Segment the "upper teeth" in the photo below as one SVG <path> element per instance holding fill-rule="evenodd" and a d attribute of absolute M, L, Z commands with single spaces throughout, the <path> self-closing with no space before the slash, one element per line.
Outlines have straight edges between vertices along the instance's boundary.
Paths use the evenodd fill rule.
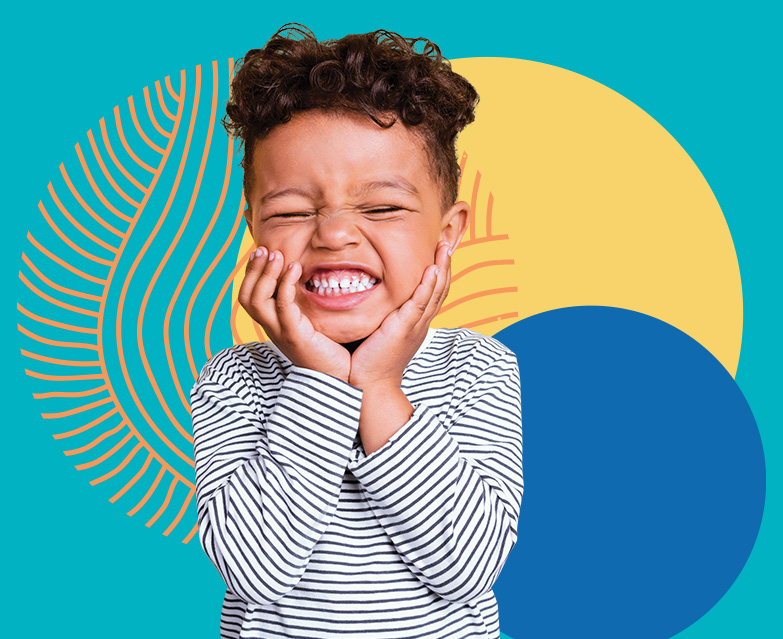
<path fill-rule="evenodd" d="M 343 276 L 339 281 L 336 275 L 316 275 L 310 281 L 310 283 L 317 293 L 331 294 L 349 292 L 351 293 L 364 291 L 373 287 L 379 281 L 365 273 L 360 276 L 356 275 L 349 276 Z"/>

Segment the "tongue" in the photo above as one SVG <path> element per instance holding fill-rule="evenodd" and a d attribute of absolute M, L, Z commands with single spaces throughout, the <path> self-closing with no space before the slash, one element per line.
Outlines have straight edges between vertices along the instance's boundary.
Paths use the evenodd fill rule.
<path fill-rule="evenodd" d="M 317 276 L 328 279 L 334 276 L 339 281 L 346 277 L 350 279 L 354 276 L 360 278 L 365 274 L 362 270 L 356 269 L 350 269 L 328 270 L 319 269 L 312 274 L 311 279 L 315 278 Z"/>

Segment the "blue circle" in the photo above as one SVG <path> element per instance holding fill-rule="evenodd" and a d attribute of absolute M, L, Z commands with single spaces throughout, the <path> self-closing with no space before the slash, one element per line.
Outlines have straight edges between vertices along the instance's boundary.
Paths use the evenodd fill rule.
<path fill-rule="evenodd" d="M 733 378 L 710 353 L 690 337 L 662 321 L 632 311 L 603 307 L 577 307 L 547 312 L 516 323 L 495 336 L 518 354 L 522 386 L 525 488 L 517 544 L 496 585 L 503 632 L 517 639 L 591 637 L 668 639 L 701 617 L 725 594 L 745 564 L 758 534 L 765 498 L 765 464 L 759 433 L 748 405 Z"/>

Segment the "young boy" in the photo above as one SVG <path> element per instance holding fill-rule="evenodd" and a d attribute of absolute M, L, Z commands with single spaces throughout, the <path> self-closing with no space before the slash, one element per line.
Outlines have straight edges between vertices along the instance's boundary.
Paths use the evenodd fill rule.
<path fill-rule="evenodd" d="M 494 340 L 465 329 L 429 330 L 449 287 L 450 257 L 466 228 L 470 207 L 456 199 L 459 170 L 455 150 L 455 136 L 471 120 L 478 97 L 470 83 L 452 71 L 434 44 L 379 31 L 320 43 L 306 30 L 288 28 L 277 33 L 262 50 L 250 50 L 235 78 L 227 113 L 227 129 L 244 140 L 246 219 L 256 245 L 239 294 L 239 301 L 272 341 L 240 345 L 220 352 L 206 364 L 191 394 L 201 544 L 227 584 L 221 623 L 221 637 L 498 638 L 498 606 L 491 588 L 514 543 L 523 484 L 519 380 L 515 355 Z"/>

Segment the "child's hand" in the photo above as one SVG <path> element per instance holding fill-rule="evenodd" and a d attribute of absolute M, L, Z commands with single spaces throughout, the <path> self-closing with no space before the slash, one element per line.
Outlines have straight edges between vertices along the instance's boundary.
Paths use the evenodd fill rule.
<path fill-rule="evenodd" d="M 261 325 L 269 338 L 294 365 L 326 373 L 348 382 L 351 361 L 349 352 L 342 346 L 316 330 L 295 302 L 296 287 L 303 270 L 298 262 L 291 262 L 284 270 L 284 257 L 280 251 L 273 251 L 270 255 L 265 247 L 260 247 L 248 264 L 238 297 L 239 302 L 252 318 Z"/>
<path fill-rule="evenodd" d="M 435 254 L 435 264 L 426 268 L 421 281 L 410 298 L 399 308 L 391 312 L 382 323 L 357 349 L 351 358 L 349 384 L 366 390 L 371 385 L 387 385 L 391 387 L 400 387 L 404 370 L 424 340 L 431 321 L 438 312 L 447 294 L 450 282 L 450 245 L 443 241 L 438 244 Z"/>

